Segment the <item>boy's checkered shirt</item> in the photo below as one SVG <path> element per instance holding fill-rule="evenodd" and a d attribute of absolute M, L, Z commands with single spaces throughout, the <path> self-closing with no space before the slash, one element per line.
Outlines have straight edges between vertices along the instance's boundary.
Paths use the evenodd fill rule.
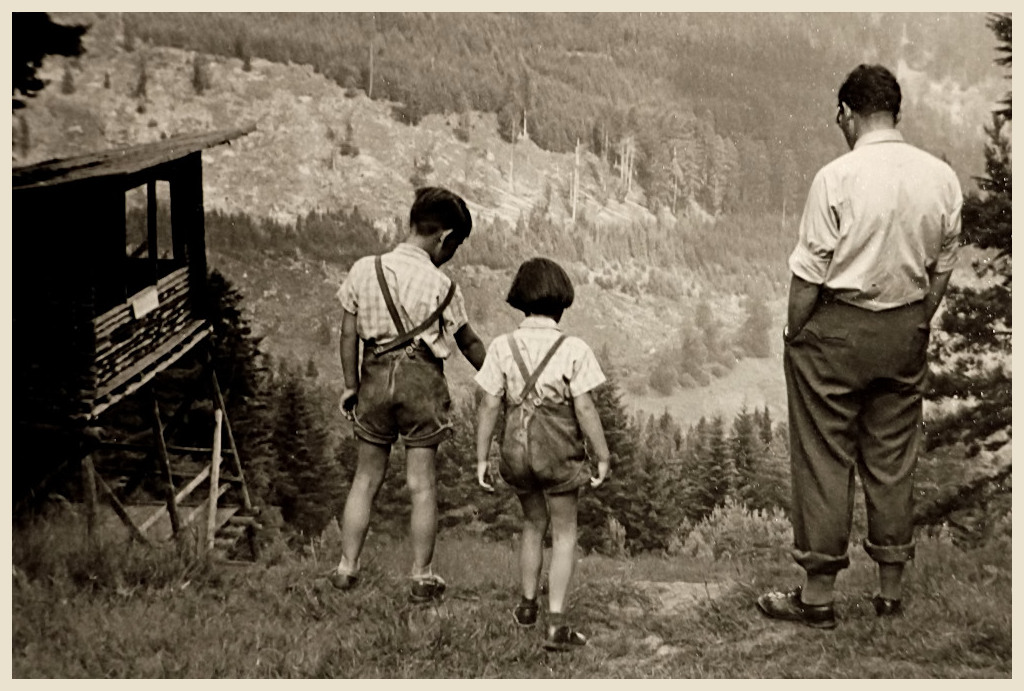
<path fill-rule="evenodd" d="M 447 292 L 452 280 L 433 265 L 427 252 L 422 249 L 402 242 L 392 251 L 382 255 L 382 263 L 385 277 L 405 329 L 410 330 L 424 321 L 440 304 Z M 398 336 L 377 280 L 373 255 L 356 261 L 337 293 L 337 297 L 346 311 L 356 315 L 357 333 L 362 340 L 387 341 Z M 452 300 L 442 315 L 445 333 L 440 333 L 436 322 L 417 337 L 439 358 L 447 358 L 451 353 L 451 347 L 444 335 L 453 335 L 468 322 L 463 294 L 457 285 Z"/>

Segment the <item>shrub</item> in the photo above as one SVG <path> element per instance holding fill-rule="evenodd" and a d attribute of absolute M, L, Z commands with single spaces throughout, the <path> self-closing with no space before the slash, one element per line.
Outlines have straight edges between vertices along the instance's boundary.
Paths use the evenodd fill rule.
<path fill-rule="evenodd" d="M 782 509 L 752 510 L 730 498 L 724 504 L 715 508 L 710 515 L 691 529 L 682 541 L 682 552 L 695 558 L 712 559 L 751 560 L 779 556 L 791 545 L 792 535 L 790 523 Z"/>
<path fill-rule="evenodd" d="M 698 388 L 700 385 L 689 372 L 685 372 L 679 375 L 677 382 L 680 388 L 685 389 Z"/>
<path fill-rule="evenodd" d="M 664 397 L 671 394 L 676 383 L 676 374 L 672 369 L 663 365 L 661 365 L 652 370 L 648 382 L 649 387 Z"/>
<path fill-rule="evenodd" d="M 711 364 L 709 368 L 709 372 L 712 377 L 717 378 L 723 378 L 729 374 L 729 368 L 720 363 L 715 362 Z"/>

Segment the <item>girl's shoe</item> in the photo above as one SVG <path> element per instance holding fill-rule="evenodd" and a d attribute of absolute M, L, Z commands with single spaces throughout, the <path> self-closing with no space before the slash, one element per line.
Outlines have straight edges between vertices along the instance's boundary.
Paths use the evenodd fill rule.
<path fill-rule="evenodd" d="M 528 600 L 523 598 L 513 611 L 513 618 L 518 625 L 525 628 L 532 627 L 535 625 L 538 617 L 538 604 L 536 600 Z"/>
<path fill-rule="evenodd" d="M 587 638 L 567 625 L 549 627 L 547 633 L 543 646 L 545 649 L 553 651 L 567 651 L 587 645 Z"/>
<path fill-rule="evenodd" d="M 358 580 L 357 576 L 353 574 L 346 574 L 335 572 L 330 575 L 329 579 L 332 585 L 337 589 L 345 591 L 352 589 L 356 584 Z"/>

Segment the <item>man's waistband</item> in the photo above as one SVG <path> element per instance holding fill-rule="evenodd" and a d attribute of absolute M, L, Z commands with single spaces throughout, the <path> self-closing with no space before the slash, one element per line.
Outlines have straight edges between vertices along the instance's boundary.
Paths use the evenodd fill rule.
<path fill-rule="evenodd" d="M 851 307 L 870 312 L 885 312 L 907 308 L 921 305 L 923 298 L 921 298 L 901 304 L 880 307 L 876 305 L 869 305 L 867 301 L 859 301 L 856 297 L 836 292 L 822 286 L 819 295 L 819 306 L 836 304 Z"/>

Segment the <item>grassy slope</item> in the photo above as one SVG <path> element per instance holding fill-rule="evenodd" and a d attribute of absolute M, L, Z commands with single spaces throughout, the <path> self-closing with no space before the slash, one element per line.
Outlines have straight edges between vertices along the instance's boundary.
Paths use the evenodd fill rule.
<path fill-rule="evenodd" d="M 334 591 L 324 577 L 339 556 L 336 540 L 321 539 L 301 558 L 286 555 L 275 563 L 218 572 L 188 565 L 192 560 L 172 555 L 139 557 L 114 578 L 100 561 L 77 556 L 70 573 L 59 568 L 62 554 L 16 551 L 12 617 L 14 677 L 534 677 L 765 678 L 788 677 L 1010 677 L 1011 666 L 1010 561 L 1008 546 L 967 554 L 938 539 L 924 539 L 908 579 L 906 619 L 878 620 L 867 602 L 874 586 L 874 567 L 860 549 L 853 551 L 853 567 L 841 577 L 837 600 L 841 621 L 836 631 L 822 632 L 759 617 L 751 602 L 762 590 L 795 582 L 796 571 L 780 546 L 764 547 L 751 559 L 711 561 L 685 557 L 642 556 L 625 561 L 589 556 L 580 560 L 571 608 L 572 618 L 591 638 L 591 646 L 572 655 L 551 655 L 540 650 L 540 631 L 518 631 L 508 614 L 516 599 L 516 559 L 511 543 L 486 543 L 476 537 L 450 532 L 441 535 L 435 564 L 449 578 L 449 593 L 442 607 L 414 606 L 405 602 L 405 547 L 380 536 L 370 536 L 361 586 L 350 594 Z M 133 561 L 119 550 L 122 565 Z"/>

